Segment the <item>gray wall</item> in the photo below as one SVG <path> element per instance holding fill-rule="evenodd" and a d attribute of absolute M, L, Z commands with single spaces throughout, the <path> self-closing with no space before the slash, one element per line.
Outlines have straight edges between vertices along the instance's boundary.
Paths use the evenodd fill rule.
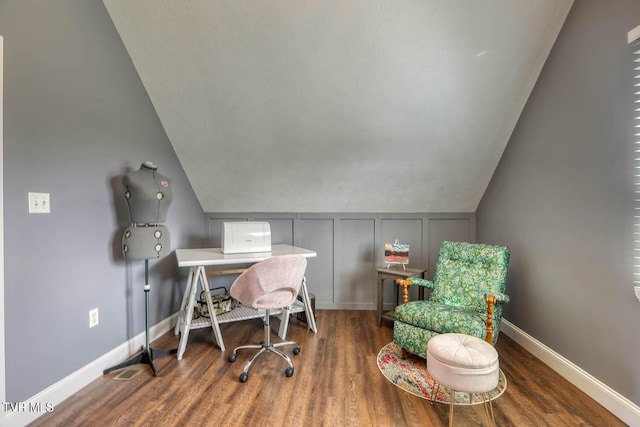
<path fill-rule="evenodd" d="M 207 244 L 214 247 L 220 247 L 222 223 L 226 221 L 268 221 L 271 227 L 273 244 L 291 244 L 317 251 L 318 257 L 309 260 L 306 277 L 309 291 L 316 295 L 316 307 L 327 309 L 376 309 L 377 277 L 376 268 L 384 267 L 384 243 L 399 241 L 410 245 L 408 268 L 428 269 L 427 277 L 432 278 L 441 240 L 475 241 L 475 214 L 369 214 L 321 213 L 313 214 L 255 213 L 251 214 L 229 213 L 211 213 L 207 215 L 209 222 L 209 240 Z M 393 286 L 391 281 L 387 281 L 384 288 L 384 304 L 387 309 L 391 307 L 393 299 Z M 211 286 L 229 286 L 234 277 L 212 278 Z M 414 299 L 418 292 L 412 289 L 411 295 Z"/>
<path fill-rule="evenodd" d="M 59 0 L 55 2 L 0 0 L 0 33 L 4 38 L 5 63 L 4 74 L 4 173 L 6 368 L 7 401 L 24 401 L 136 335 L 144 331 L 144 262 L 123 262 L 119 252 L 121 232 L 129 220 L 122 194 L 121 177 L 147 159 L 156 162 L 161 173 L 172 179 L 175 197 L 168 216 L 173 248 L 215 244 L 215 233 L 205 242 L 207 221 L 133 66 L 101 1 Z M 382 265 L 381 243 L 397 238 L 412 245 L 411 265 L 433 264 L 440 238 L 473 240 L 475 233 L 475 215 L 275 214 L 257 216 L 271 222 L 276 243 L 293 243 L 316 249 L 320 256 L 310 264 L 309 279 L 311 289 L 325 307 L 373 308 L 375 303 L 375 267 Z M 151 262 L 151 325 L 177 312 L 184 284 L 184 272 L 178 272 L 173 255 Z M 46 215 L 27 214 L 27 192 L 50 192 L 52 214 Z M 89 330 L 87 313 L 97 306 L 100 311 L 100 325 Z M 392 289 L 389 285 L 386 300 L 390 305 Z"/>
<path fill-rule="evenodd" d="M 4 173 L 6 372 L 6 400 L 16 402 L 25 400 L 114 348 L 144 330 L 144 261 L 124 262 L 119 253 L 120 230 L 129 220 L 122 195 L 121 176 L 146 160 L 154 161 L 162 174 L 173 180 L 174 200 L 168 215 L 173 247 L 198 246 L 206 230 L 202 210 L 181 167 L 125 49 L 102 2 L 96 0 L 4 1 L 0 3 L 0 33 L 4 38 Z M 155 323 L 178 311 L 180 292 L 175 277 L 175 259 L 169 257 L 151 261 L 151 324 Z M 48 215 L 28 215 L 27 196 L 28 191 L 50 192 L 52 213 Z M 96 307 L 100 310 L 100 325 L 88 328 L 89 310 Z"/>
<path fill-rule="evenodd" d="M 637 330 L 640 320 L 640 305 L 634 296 L 632 279 L 633 153 L 632 48 L 626 44 L 626 33 L 640 23 L 640 2 L 633 0 L 581 0 L 575 2 L 477 212 L 478 241 L 507 244 L 512 252 L 507 291 L 513 299 L 505 308 L 505 318 L 635 403 L 640 405 L 640 343 Z"/>

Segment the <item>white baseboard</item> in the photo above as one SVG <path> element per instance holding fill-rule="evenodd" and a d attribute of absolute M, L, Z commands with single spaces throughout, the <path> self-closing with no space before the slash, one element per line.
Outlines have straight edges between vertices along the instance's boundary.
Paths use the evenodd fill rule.
<path fill-rule="evenodd" d="M 372 310 L 376 310 L 376 303 L 328 303 L 316 302 L 316 310 L 352 310 L 357 311 Z"/>
<path fill-rule="evenodd" d="M 20 403 L 23 407 L 0 414 L 0 425 L 11 427 L 19 427 L 29 424 L 45 413 L 31 410 L 35 408 L 45 411 L 47 407 L 55 409 L 55 405 L 60 403 L 102 375 L 104 370 L 119 363 L 137 353 L 145 344 L 146 339 L 144 331 L 133 338 L 122 344 L 95 360 L 25 401 Z M 177 313 L 149 327 L 149 340 L 153 341 L 172 329 L 177 320 Z"/>
<path fill-rule="evenodd" d="M 640 426 L 640 408 L 632 402 L 570 361 L 527 334 L 503 318 L 499 330 L 520 345 L 600 404 L 628 425 L 633 426 Z"/>

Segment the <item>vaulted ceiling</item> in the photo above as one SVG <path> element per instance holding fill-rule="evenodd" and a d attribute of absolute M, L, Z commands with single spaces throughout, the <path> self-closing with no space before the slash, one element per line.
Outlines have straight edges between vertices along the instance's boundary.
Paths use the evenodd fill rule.
<path fill-rule="evenodd" d="M 103 0 L 205 212 L 471 212 L 475 211 L 574 0 L 306 0 L 234 1 L 212 0 Z"/>

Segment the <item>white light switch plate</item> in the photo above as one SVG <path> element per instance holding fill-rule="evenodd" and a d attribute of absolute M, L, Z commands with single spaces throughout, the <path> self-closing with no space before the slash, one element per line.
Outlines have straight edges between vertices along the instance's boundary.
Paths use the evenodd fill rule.
<path fill-rule="evenodd" d="M 29 209 L 29 213 L 50 213 L 50 193 L 42 193 L 28 192 Z"/>
<path fill-rule="evenodd" d="M 89 311 L 89 327 L 92 328 L 98 325 L 99 323 L 99 312 L 98 308 Z"/>

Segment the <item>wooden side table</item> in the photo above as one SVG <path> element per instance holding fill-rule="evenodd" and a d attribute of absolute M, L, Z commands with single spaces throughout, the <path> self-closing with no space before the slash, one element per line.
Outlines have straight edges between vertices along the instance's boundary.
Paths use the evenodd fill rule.
<path fill-rule="evenodd" d="M 405 279 L 417 276 L 424 278 L 424 274 L 427 270 L 407 268 L 406 269 L 388 268 L 378 268 L 376 270 L 378 275 L 377 310 L 378 326 L 381 326 L 383 318 L 393 321 L 396 320 L 394 311 L 395 307 L 398 303 L 398 286 L 394 283 L 396 279 L 401 278 Z M 393 309 L 390 311 L 383 313 L 383 285 L 385 280 L 392 280 L 394 284 L 394 292 Z M 419 298 L 424 300 L 424 288 L 419 286 Z"/>

